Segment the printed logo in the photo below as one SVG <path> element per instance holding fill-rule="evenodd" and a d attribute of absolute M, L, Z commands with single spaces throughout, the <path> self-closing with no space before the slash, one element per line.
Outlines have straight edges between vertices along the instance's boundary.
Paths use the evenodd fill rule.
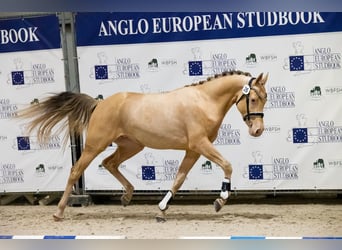
<path fill-rule="evenodd" d="M 151 72 L 155 72 L 159 71 L 160 64 L 157 58 L 153 58 L 148 62 L 147 66 L 147 70 Z"/>
<path fill-rule="evenodd" d="M 273 62 L 278 60 L 278 58 L 276 54 L 264 54 L 259 56 L 260 60 L 260 61 L 265 62 Z"/>
<path fill-rule="evenodd" d="M 254 164 L 250 164 L 249 167 L 249 179 L 252 180 L 260 180 L 264 179 L 263 170 L 263 165 Z"/>
<path fill-rule="evenodd" d="M 310 93 L 309 93 L 312 100 L 320 100 L 322 96 L 335 95 L 335 96 L 340 95 L 342 94 L 342 87 L 337 85 L 335 86 L 330 86 L 322 87 L 318 85 L 315 85 L 310 89 Z"/>
<path fill-rule="evenodd" d="M 207 160 L 202 164 L 201 165 L 201 172 L 205 174 L 211 174 L 213 171 L 213 169 L 211 161 Z"/>
<path fill-rule="evenodd" d="M 140 167 L 142 168 L 142 180 L 156 180 L 156 175 L 155 166 L 144 166 Z"/>
<path fill-rule="evenodd" d="M 305 114 L 298 114 L 296 117 L 298 125 L 297 127 L 292 128 L 289 132 L 287 140 L 288 141 L 290 142 L 298 145 L 298 147 L 301 147 L 305 145 L 309 145 L 308 143 L 312 144 L 313 141 L 311 139 L 311 129 L 309 132 L 307 125 L 307 118 Z M 310 136 L 309 138 L 309 134 L 310 132 Z"/>
<path fill-rule="evenodd" d="M 13 71 L 11 72 L 12 80 L 12 85 L 21 85 L 25 84 L 24 77 L 24 71 Z"/>
<path fill-rule="evenodd" d="M 0 99 L 0 119 L 8 119 L 17 116 L 18 106 L 15 104 L 11 103 L 10 99 Z"/>
<path fill-rule="evenodd" d="M 284 65 L 284 69 L 295 72 L 308 72 L 324 70 L 332 70 L 341 69 L 341 54 L 334 52 L 330 47 L 326 47 L 314 48 L 312 54 L 304 54 L 304 45 L 300 42 L 294 42 L 293 45 L 295 51 L 295 55 L 290 55 Z"/>
<path fill-rule="evenodd" d="M 216 145 L 240 145 L 241 143 L 241 136 L 240 129 L 233 129 L 231 124 L 227 124 L 223 123 L 224 124 L 221 124 L 217 137 L 213 144 Z"/>
<path fill-rule="evenodd" d="M 176 59 L 169 58 L 171 59 L 161 59 L 158 67 L 162 66 L 167 67 L 176 66 L 178 64 Z"/>
<path fill-rule="evenodd" d="M 306 128 L 294 128 L 292 129 L 293 135 L 293 143 L 308 143 L 308 129 Z"/>
<path fill-rule="evenodd" d="M 17 149 L 20 150 L 29 150 L 31 149 L 30 144 L 30 138 L 27 136 L 20 136 L 18 137 L 17 138 Z"/>
<path fill-rule="evenodd" d="M 95 68 L 95 79 L 98 80 L 108 79 L 108 66 L 106 65 L 96 65 L 94 66 Z"/>
<path fill-rule="evenodd" d="M 311 145 L 314 143 L 338 143 L 342 142 L 342 126 L 336 126 L 334 121 L 318 121 L 316 126 L 312 126 L 308 127 L 306 124 L 306 115 L 302 114 L 297 115 L 297 119 L 300 125 L 300 126 L 291 129 L 291 134 L 287 140 L 295 144 L 299 144 L 299 146 L 307 145 Z"/>
<path fill-rule="evenodd" d="M 327 166 L 331 168 L 342 168 L 342 159 L 328 159 L 326 162 Z"/>
<path fill-rule="evenodd" d="M 15 70 L 11 71 L 8 77 L 8 83 L 14 86 L 18 86 L 38 84 L 44 84 L 55 83 L 55 72 L 54 68 L 49 68 L 46 63 L 45 65 L 44 63 L 32 64 L 31 63 L 30 68 L 24 68 L 24 64 L 21 59 L 22 58 L 18 58 L 14 59 L 15 69 Z"/>
<path fill-rule="evenodd" d="M 329 169 L 331 169 L 342 168 L 342 159 L 327 159 L 319 158 L 313 162 L 312 167 L 312 172 L 317 173 L 323 173 Z"/>
<path fill-rule="evenodd" d="M 158 183 L 162 181 L 172 181 L 174 180 L 178 170 L 179 165 L 179 161 L 178 160 L 168 159 L 167 160 L 160 158 L 162 159 L 156 159 L 154 155 L 150 152 L 148 152 L 144 154 L 145 158 L 146 164 L 145 164 L 138 168 L 138 173 L 137 171 L 136 177 L 141 180 L 146 181 L 150 184 L 154 183 Z"/>
<path fill-rule="evenodd" d="M 161 70 L 165 69 L 169 69 L 170 67 L 174 67 L 178 64 L 176 59 L 170 58 L 162 58 L 156 59 L 158 58 L 153 58 L 147 62 L 147 71 L 150 72 L 158 72 Z"/>
<path fill-rule="evenodd" d="M 49 176 L 49 172 L 58 171 L 63 170 L 63 166 L 57 165 L 49 165 L 42 163 L 40 163 L 34 168 L 35 172 L 35 176 L 38 177 L 47 177 Z"/>
<path fill-rule="evenodd" d="M 325 168 L 324 160 L 321 158 L 317 159 L 317 160 L 313 162 L 313 171 L 316 172 L 324 172 Z"/>
<path fill-rule="evenodd" d="M 20 183 L 24 183 L 24 170 L 22 169 L 18 169 L 15 163 L 0 163 L 0 184 L 7 184 Z"/>
<path fill-rule="evenodd" d="M 263 162 L 263 156 L 261 152 L 259 151 L 255 151 L 251 153 L 254 160 L 253 163 L 248 165 L 248 179 L 251 180 L 263 180 L 264 178 L 264 166 L 262 162 Z"/>
<path fill-rule="evenodd" d="M 325 94 L 328 95 L 341 95 L 342 93 L 342 87 L 340 86 L 328 86 L 330 87 L 325 87 Z"/>
<path fill-rule="evenodd" d="M 288 91 L 286 87 L 284 86 L 273 86 L 268 89 L 267 94 L 268 94 L 267 101 L 265 105 L 265 109 L 287 108 L 294 108 L 296 107 L 295 100 L 296 100 L 294 91 Z"/>
<path fill-rule="evenodd" d="M 244 176 L 252 181 L 263 181 L 286 180 L 298 180 L 298 167 L 296 163 L 291 163 L 289 158 L 285 157 L 273 158 L 271 162 L 267 163 L 263 162 L 263 157 L 260 151 L 256 151 L 252 153 L 254 159 L 254 163 L 249 164 L 247 168 L 247 172 Z"/>
<path fill-rule="evenodd" d="M 45 172 L 46 172 L 44 164 L 39 164 L 35 169 L 36 176 L 42 177 L 45 176 Z"/>
<path fill-rule="evenodd" d="M 192 50 L 193 56 L 193 60 L 188 61 L 187 65 L 185 67 L 184 74 L 191 76 L 211 76 L 217 74 L 221 74 L 222 72 L 235 70 L 237 65 L 236 59 L 228 57 L 227 53 L 216 53 L 212 54 L 210 59 L 203 60 L 201 53 L 200 48 L 193 48 Z"/>
<path fill-rule="evenodd" d="M 255 53 L 250 53 L 245 59 L 245 63 L 247 67 L 252 67 L 257 65 L 257 57 Z"/>
<path fill-rule="evenodd" d="M 46 143 L 39 143 L 37 137 L 21 136 L 17 136 L 14 143 L 13 148 L 19 151 L 43 150 L 51 150 L 60 149 L 61 147 L 61 140 L 59 136 L 51 136 Z"/>
<path fill-rule="evenodd" d="M 202 61 L 190 61 L 188 62 L 189 70 L 189 76 L 202 76 L 203 74 L 203 68 Z"/>
<path fill-rule="evenodd" d="M 280 133 L 281 129 L 281 126 L 279 125 L 269 125 L 265 124 L 264 129 L 264 133 Z"/>
<path fill-rule="evenodd" d="M 289 57 L 290 67 L 290 71 L 303 71 L 304 69 L 304 56 L 291 56 Z"/>
<path fill-rule="evenodd" d="M 274 158 L 273 161 L 272 165 L 273 169 L 273 180 L 297 180 L 299 176 L 298 173 L 298 165 L 294 163 L 291 163 L 289 158 L 285 157 L 280 157 L 282 158 Z"/>
<path fill-rule="evenodd" d="M 105 52 L 97 52 L 98 63 L 93 66 L 90 71 L 91 71 L 89 78 L 97 80 L 103 82 L 116 80 L 121 79 L 135 79 L 140 78 L 140 68 L 139 64 L 132 62 L 131 58 L 115 58 L 113 63 L 108 62 L 108 57 Z"/>
<path fill-rule="evenodd" d="M 310 95 L 312 99 L 319 99 L 322 95 L 321 87 L 319 86 L 314 86 L 310 91 Z"/>
<path fill-rule="evenodd" d="M 318 125 L 317 130 L 318 128 L 317 139 L 317 143 L 338 143 L 342 142 L 342 126 L 336 126 L 334 121 L 330 120 L 332 121 L 318 121 Z"/>

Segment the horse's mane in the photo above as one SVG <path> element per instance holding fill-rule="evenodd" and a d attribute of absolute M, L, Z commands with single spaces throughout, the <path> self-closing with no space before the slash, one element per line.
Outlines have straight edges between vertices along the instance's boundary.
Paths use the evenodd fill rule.
<path fill-rule="evenodd" d="M 244 72 L 239 70 L 233 70 L 231 71 L 227 71 L 223 72 L 220 74 L 216 74 L 213 76 L 209 77 L 205 80 L 200 81 L 196 83 L 188 84 L 190 85 L 185 85 L 185 87 L 188 87 L 200 85 L 212 80 L 218 78 L 230 75 L 241 75 L 250 76 L 252 75 L 248 72 Z"/>

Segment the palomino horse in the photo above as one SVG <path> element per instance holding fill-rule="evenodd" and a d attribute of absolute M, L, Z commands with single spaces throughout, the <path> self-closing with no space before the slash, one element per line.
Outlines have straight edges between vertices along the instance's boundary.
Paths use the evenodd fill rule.
<path fill-rule="evenodd" d="M 93 159 L 104 150 L 113 142 L 117 144 L 117 148 L 115 152 L 103 160 L 103 165 L 123 186 L 125 191 L 121 199 L 123 205 L 127 205 L 132 198 L 134 187 L 118 170 L 120 164 L 147 147 L 158 149 L 166 149 L 185 150 L 185 156 L 180 165 L 172 187 L 166 194 L 159 204 L 160 214 L 156 217 L 164 221 L 165 212 L 168 207 L 168 203 L 182 185 L 188 173 L 198 159 L 202 155 L 222 168 L 224 175 L 220 196 L 214 203 L 215 210 L 219 211 L 226 202 L 230 193 L 230 181 L 232 173 L 231 164 L 216 150 L 212 144 L 216 137 L 221 124 L 226 114 L 234 103 L 237 107 L 249 129 L 249 134 L 253 136 L 260 136 L 264 130 L 263 121 L 263 110 L 267 97 L 265 87 L 268 75 L 261 73 L 256 79 L 248 73 L 237 71 L 232 71 L 220 74 L 199 83 L 186 86 L 166 93 L 152 94 L 146 94 L 127 92 L 117 93 L 103 100 L 97 100 L 85 94 L 79 93 L 63 92 L 52 96 L 19 112 L 19 117 L 26 118 L 33 118 L 29 123 L 29 133 L 36 128 L 39 140 L 43 141 L 49 138 L 53 127 L 61 121 L 68 121 L 63 128 L 69 128 L 69 132 L 80 135 L 87 127 L 87 133 L 85 145 L 80 157 L 71 170 L 64 193 L 58 204 L 57 212 L 53 216 L 56 221 L 62 220 L 69 196 L 72 192 L 73 186 Z"/>

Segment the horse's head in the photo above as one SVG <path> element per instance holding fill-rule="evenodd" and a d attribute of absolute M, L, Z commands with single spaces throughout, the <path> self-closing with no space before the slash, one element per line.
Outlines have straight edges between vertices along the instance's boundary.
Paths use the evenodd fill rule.
<path fill-rule="evenodd" d="M 264 114 L 263 111 L 267 98 L 267 92 L 266 94 L 265 84 L 268 78 L 268 73 L 266 74 L 261 73 L 257 78 L 251 78 L 248 83 L 243 87 L 242 92 L 239 96 L 237 100 L 236 105 L 239 111 L 242 115 L 245 122 L 249 128 L 249 134 L 256 137 L 260 136 L 263 132 L 264 128 L 263 119 Z M 245 101 L 241 100 L 245 99 Z"/>

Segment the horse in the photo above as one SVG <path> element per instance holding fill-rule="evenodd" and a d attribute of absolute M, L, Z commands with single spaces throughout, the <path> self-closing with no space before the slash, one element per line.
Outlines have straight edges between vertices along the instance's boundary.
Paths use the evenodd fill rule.
<path fill-rule="evenodd" d="M 159 213 L 156 217 L 158 221 L 165 221 L 168 204 L 182 185 L 188 173 L 198 159 L 202 155 L 222 168 L 224 176 L 222 183 L 220 195 L 214 202 L 214 208 L 217 213 L 225 205 L 231 192 L 232 164 L 212 145 L 216 138 L 221 124 L 228 110 L 235 104 L 249 130 L 251 136 L 258 137 L 263 133 L 264 127 L 263 119 L 264 115 L 263 111 L 267 98 L 265 86 L 268 78 L 268 73 L 261 73 L 256 77 L 252 77 L 251 73 L 235 70 L 217 74 L 202 81 L 181 87 L 167 92 L 155 93 L 118 92 L 104 99 L 94 98 L 86 94 L 67 91 L 56 93 L 18 112 L 18 118 L 32 118 L 28 123 L 28 132 L 32 133 L 35 129 L 39 141 L 46 141 L 50 136 L 54 126 L 61 123 L 61 129 L 80 136 L 86 131 L 86 138 L 83 150 L 79 158 L 72 167 L 62 196 L 57 205 L 57 211 L 53 215 L 54 221 L 60 221 L 64 219 L 64 212 L 73 187 L 92 160 L 114 142 L 117 146 L 116 151 L 103 160 L 102 165 L 122 184 L 124 191 L 120 202 L 125 206 L 129 204 L 133 195 L 134 187 L 121 173 L 118 168 L 121 163 L 142 151 L 146 147 L 157 149 L 185 150 L 185 155 L 179 167 L 171 188 L 158 204 Z"/>

